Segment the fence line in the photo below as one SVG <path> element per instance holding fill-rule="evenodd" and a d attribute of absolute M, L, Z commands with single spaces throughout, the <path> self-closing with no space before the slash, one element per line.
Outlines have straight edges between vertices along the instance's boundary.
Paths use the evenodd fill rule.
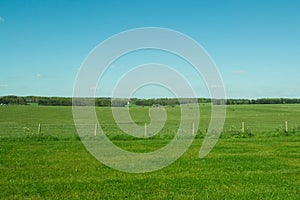
<path fill-rule="evenodd" d="M 27 124 L 5 123 L 0 123 L 0 136 L 11 136 L 36 135 L 40 136 L 49 135 L 64 135 L 76 134 L 76 128 L 75 124 L 53 124 L 49 123 Z M 300 123 L 289 123 L 288 121 L 284 121 L 281 123 L 250 123 L 243 120 L 240 124 L 236 123 L 232 124 L 226 123 L 222 131 L 222 134 L 251 134 L 258 135 L 264 133 L 300 133 Z M 104 123 L 98 124 L 77 124 L 82 127 L 86 126 L 93 131 L 90 133 L 96 136 L 100 128 L 106 133 L 111 134 L 124 134 L 116 124 L 112 123 Z M 206 134 L 207 126 L 200 125 L 196 131 L 195 129 L 195 125 L 193 122 L 189 134 L 197 135 L 202 134 Z M 174 135 L 178 132 L 178 127 L 164 127 L 160 134 Z M 148 129 L 147 124 L 144 124 L 145 130 L 144 134 L 147 138 L 148 135 Z"/>

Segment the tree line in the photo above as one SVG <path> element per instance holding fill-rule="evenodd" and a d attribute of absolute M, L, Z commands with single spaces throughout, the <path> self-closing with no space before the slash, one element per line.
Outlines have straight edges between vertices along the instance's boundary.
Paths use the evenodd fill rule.
<path fill-rule="evenodd" d="M 221 104 L 222 100 L 218 99 L 212 100 L 208 98 L 203 98 L 193 99 L 185 98 L 185 99 L 167 98 L 147 99 L 131 98 L 132 99 L 120 98 L 112 99 L 107 97 L 94 98 L 95 106 L 112 106 L 121 107 L 133 105 L 142 106 L 151 106 L 155 105 L 168 106 L 175 106 L 181 103 L 188 103 L 193 102 L 204 103 L 208 103 Z M 55 106 L 72 106 L 72 97 L 53 97 L 31 96 L 15 96 L 11 95 L 9 96 L 4 96 L 0 97 L 0 105 L 32 105 Z M 226 99 L 226 105 L 243 104 L 300 104 L 300 99 L 294 98 L 263 98 L 259 99 Z"/>

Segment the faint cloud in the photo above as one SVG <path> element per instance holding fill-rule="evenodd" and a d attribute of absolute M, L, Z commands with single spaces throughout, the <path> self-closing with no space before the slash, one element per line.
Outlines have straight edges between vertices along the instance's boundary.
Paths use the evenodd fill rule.
<path fill-rule="evenodd" d="M 0 84 L 0 88 L 5 88 L 9 86 L 6 84 Z"/>
<path fill-rule="evenodd" d="M 224 89 L 224 86 L 222 85 L 211 85 L 210 87 L 214 89 Z"/>
<path fill-rule="evenodd" d="M 91 88 L 90 86 L 90 91 L 96 91 L 97 90 L 97 86 L 92 86 Z"/>
<path fill-rule="evenodd" d="M 241 74 L 245 74 L 245 71 L 243 70 L 234 70 L 230 72 L 233 74 L 237 74 L 237 75 Z"/>
<path fill-rule="evenodd" d="M 36 75 L 37 78 L 41 78 L 44 77 L 42 74 L 38 73 Z"/>
<path fill-rule="evenodd" d="M 0 16 L 0 22 L 4 22 L 4 18 Z"/>

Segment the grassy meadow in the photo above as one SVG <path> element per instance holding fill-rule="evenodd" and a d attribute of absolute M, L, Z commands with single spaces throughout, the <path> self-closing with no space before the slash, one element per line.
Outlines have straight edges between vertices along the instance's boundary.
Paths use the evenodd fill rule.
<path fill-rule="evenodd" d="M 231 105 L 227 107 L 227 113 L 225 125 L 221 138 L 210 154 L 203 159 L 199 159 L 198 155 L 210 118 L 210 106 L 206 104 L 200 104 L 201 118 L 200 125 L 196 138 L 191 146 L 180 159 L 167 167 L 155 172 L 140 174 L 130 174 L 114 170 L 102 164 L 89 154 L 81 142 L 76 132 L 73 120 L 71 107 L 23 106 L 0 106 L 0 199 L 251 199 L 300 199 L 300 105 Z M 139 152 L 148 152 L 162 147 L 170 141 L 178 127 L 180 119 L 180 107 L 170 107 L 166 108 L 168 116 L 165 126 L 159 135 L 149 139 L 136 139 L 121 132 L 113 119 L 110 108 L 104 107 L 97 107 L 98 118 L 104 131 L 113 142 L 124 149 Z M 143 125 L 151 121 L 148 115 L 149 107 L 132 107 L 130 110 L 132 117 L 137 124 Z M 41 134 L 38 134 L 38 124 L 42 125 Z M 245 131 L 241 132 L 242 121 L 245 125 Z M 287 120 L 288 130 L 284 127 Z"/>

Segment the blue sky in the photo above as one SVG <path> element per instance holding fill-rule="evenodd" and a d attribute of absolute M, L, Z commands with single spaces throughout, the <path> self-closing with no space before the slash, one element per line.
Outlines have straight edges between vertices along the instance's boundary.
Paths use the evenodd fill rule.
<path fill-rule="evenodd" d="M 228 98 L 294 97 L 300 98 L 300 11 L 300 1 L 268 0 L 202 1 L 149 0 L 131 1 L 85 1 L 45 0 L 27 1 L 0 0 L 0 96 L 7 95 L 21 95 L 72 96 L 73 86 L 79 67 L 91 50 L 102 41 L 115 34 L 130 29 L 144 27 L 160 27 L 172 29 L 183 33 L 191 37 L 204 47 L 216 64 L 223 79 Z M 206 93 L 201 91 L 198 96 L 206 96 Z"/>

